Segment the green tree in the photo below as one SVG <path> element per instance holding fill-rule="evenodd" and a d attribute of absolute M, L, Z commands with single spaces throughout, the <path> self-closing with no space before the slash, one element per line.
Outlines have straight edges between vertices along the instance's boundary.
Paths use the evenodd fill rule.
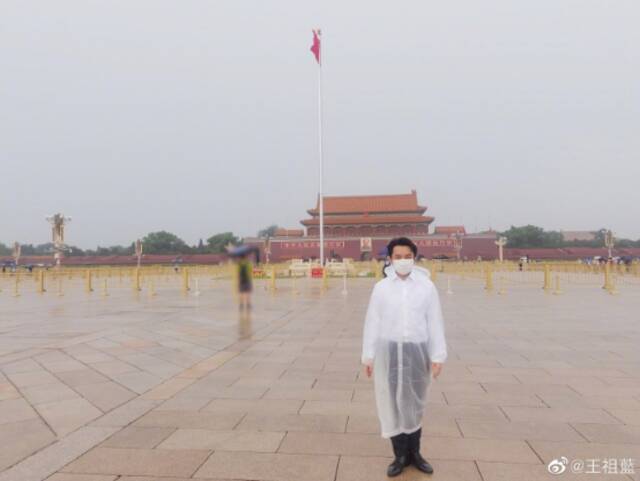
<path fill-rule="evenodd" d="M 500 234 L 508 238 L 508 247 L 521 248 L 542 247 L 544 240 L 544 230 L 539 227 L 531 225 L 521 226 L 522 227 L 511 226 L 509 230 L 506 231 Z"/>
<path fill-rule="evenodd" d="M 48 243 L 40 244 L 35 246 L 32 244 L 21 244 L 21 256 L 32 256 L 53 255 L 53 243 Z"/>
<path fill-rule="evenodd" d="M 78 247 L 74 246 L 68 246 L 69 250 L 65 252 L 65 255 L 70 256 L 85 256 L 87 255 L 86 251 Z M 46 255 L 50 255 L 53 251 L 53 245 L 49 244 L 50 247 L 47 247 L 47 251 Z"/>
<path fill-rule="evenodd" d="M 159 231 L 147 234 L 142 240 L 144 253 L 153 254 L 171 254 L 186 253 L 190 252 L 190 247 L 181 239 L 174 234 L 166 231 Z"/>
<path fill-rule="evenodd" d="M 545 231 L 540 227 L 532 225 L 528 225 L 519 227 L 513 226 L 508 230 L 500 234 L 508 238 L 508 247 L 521 248 L 558 248 L 564 245 L 562 234 L 556 231 Z"/>
<path fill-rule="evenodd" d="M 269 238 L 274 236 L 277 229 L 279 229 L 279 225 L 274 224 L 260 230 L 258 233 L 258 237 L 263 238 Z"/>
<path fill-rule="evenodd" d="M 543 247 L 550 248 L 556 248 L 563 247 L 564 243 L 564 239 L 562 233 L 557 231 L 545 231 L 543 241 Z"/>
<path fill-rule="evenodd" d="M 8 256 L 12 254 L 12 250 L 7 246 L 3 243 L 0 243 L 0 256 Z"/>
<path fill-rule="evenodd" d="M 211 253 L 222 253 L 226 252 L 226 246 L 229 244 L 236 245 L 240 244 L 240 239 L 231 232 L 225 232 L 214 235 L 207 239 L 207 250 Z"/>
<path fill-rule="evenodd" d="M 604 246 L 605 242 L 606 232 L 607 234 L 608 229 L 602 228 L 595 232 L 595 238 L 593 242 L 595 243 L 595 246 L 600 247 Z"/>
<path fill-rule="evenodd" d="M 39 244 L 34 246 L 33 244 L 21 244 L 21 256 L 52 256 L 54 252 L 54 244 L 50 242 Z M 84 250 L 78 247 L 74 246 L 67 246 L 67 250 L 64 252 L 65 256 L 83 256 L 88 254 Z"/>
<path fill-rule="evenodd" d="M 21 247 L 21 255 L 24 256 L 29 256 L 36 255 L 36 248 L 32 245 L 34 244 L 22 244 Z"/>
<path fill-rule="evenodd" d="M 115 255 L 126 256 L 133 255 L 135 250 L 134 246 L 126 246 L 114 245 L 116 246 L 105 247 L 97 246 L 96 250 L 86 251 L 86 255 L 109 256 Z"/>

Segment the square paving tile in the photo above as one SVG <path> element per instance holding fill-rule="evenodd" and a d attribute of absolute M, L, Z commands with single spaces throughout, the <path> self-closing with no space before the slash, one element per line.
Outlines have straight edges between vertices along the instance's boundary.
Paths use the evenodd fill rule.
<path fill-rule="evenodd" d="M 160 399 L 161 404 L 159 405 L 158 410 L 171 411 L 199 411 L 212 402 L 211 397 L 198 397 L 183 393 L 179 393 L 167 400 L 161 401 Z M 227 400 L 232 402 L 234 400 Z"/>
<path fill-rule="evenodd" d="M 8 423 L 12 423 L 37 418 L 38 416 L 28 402 L 21 398 L 16 399 L 11 399 L 0 401 L 0 425 Z"/>
<path fill-rule="evenodd" d="M 277 432 L 288 431 L 333 432 L 345 432 L 347 416 L 335 416 L 308 414 L 277 414 L 269 415 L 248 413 L 242 420 L 237 429 L 241 430 L 260 431 L 273 431 Z"/>
<path fill-rule="evenodd" d="M 0 474 L 2 481 L 32 481 L 45 479 L 71 462 L 113 433 L 113 428 L 103 428 L 83 427 L 69 435 L 47 446 Z"/>
<path fill-rule="evenodd" d="M 569 423 L 554 422 L 522 421 L 507 422 L 505 421 L 495 422 L 479 422 L 459 420 L 458 424 L 464 438 L 499 439 L 530 440 L 548 440 L 578 442 L 587 442 Z"/>
<path fill-rule="evenodd" d="M 300 411 L 301 414 L 332 415 L 358 415 L 375 413 L 375 403 L 359 403 L 348 401 L 305 401 Z"/>
<path fill-rule="evenodd" d="M 95 383 L 75 386 L 75 389 L 86 399 L 104 412 L 108 412 L 118 406 L 123 404 L 136 396 L 136 394 L 114 382 L 110 381 L 102 383 Z"/>
<path fill-rule="evenodd" d="M 432 419 L 435 423 L 442 419 L 466 420 L 473 421 L 499 422 L 508 420 L 503 411 L 497 406 L 478 406 L 474 405 L 470 406 L 464 405 L 455 406 L 435 404 L 431 404 L 426 407 L 424 415 L 425 422 L 429 423 Z"/>
<path fill-rule="evenodd" d="M 153 388 L 162 382 L 162 378 L 146 372 L 140 371 L 135 371 L 133 372 L 126 372 L 111 375 L 112 379 L 135 393 L 141 394 Z"/>
<path fill-rule="evenodd" d="M 136 372 L 140 370 L 138 368 L 122 361 L 118 360 L 111 361 L 106 361 L 89 364 L 93 369 L 107 376 L 111 376 L 115 374 L 120 374 L 130 372 Z"/>
<path fill-rule="evenodd" d="M 142 427 L 167 427 L 197 429 L 222 430 L 232 430 L 244 416 L 240 413 L 224 414 L 209 412 L 179 411 L 166 411 L 157 410 L 148 413 L 135 422 L 135 426 Z"/>
<path fill-rule="evenodd" d="M 157 386 L 144 394 L 144 399 L 155 399 L 162 400 L 169 399 L 194 382 L 194 379 L 182 378 L 173 378 Z"/>
<path fill-rule="evenodd" d="M 150 449 L 154 448 L 172 434 L 176 428 L 148 427 L 142 427 L 128 426 L 115 434 L 100 445 L 103 447 L 126 448 L 145 448 Z"/>
<path fill-rule="evenodd" d="M 309 432 L 288 432 L 278 452 L 297 454 L 307 454 L 369 456 L 389 456 L 393 454 L 390 441 L 375 434 L 343 433 Z"/>
<path fill-rule="evenodd" d="M 603 395 L 591 396 L 584 396 L 576 393 L 574 396 L 564 395 L 540 394 L 536 395 L 549 407 L 568 407 L 573 408 L 577 407 L 586 408 L 591 408 L 618 409 L 640 410 L 640 402 L 632 397 Z"/>
<path fill-rule="evenodd" d="M 80 398 L 49 403 L 39 404 L 36 408 L 39 413 L 59 436 L 64 436 L 102 415 L 101 411 L 84 399 Z"/>
<path fill-rule="evenodd" d="M 434 474 L 430 476 L 424 474 L 413 467 L 407 467 L 399 477 L 393 478 L 402 481 L 423 481 L 430 479 L 441 481 L 483 481 L 473 461 L 457 461 L 435 460 L 428 459 L 434 470 Z M 339 463 L 336 481 L 386 481 L 390 479 L 386 475 L 386 470 L 393 457 L 368 457 L 342 456 Z"/>
<path fill-rule="evenodd" d="M 55 434 L 39 419 L 30 420 L 0 425 L 0 460 L 0 472 L 5 469 L 56 440 Z"/>
<path fill-rule="evenodd" d="M 511 393 L 471 393 L 452 391 L 446 391 L 446 388 L 444 392 L 447 404 L 452 405 L 481 405 L 504 406 L 517 406 L 544 407 L 542 400 L 538 397 L 532 394 L 520 393 L 515 390 Z"/>
<path fill-rule="evenodd" d="M 91 369 L 86 368 L 81 370 L 61 372 L 56 374 L 63 382 L 69 386 L 73 387 L 87 384 L 108 382 L 109 378 Z"/>
<path fill-rule="evenodd" d="M 21 397 L 20 392 L 11 384 L 7 382 L 0 382 L 0 401 L 11 399 L 16 399 Z"/>
<path fill-rule="evenodd" d="M 195 474 L 194 478 L 221 478 L 268 481 L 333 481 L 338 461 L 338 456 L 320 456 L 239 452 L 214 452 L 211 456 Z"/>
<path fill-rule="evenodd" d="M 353 389 L 344 390 L 328 389 L 295 389 L 288 387 L 281 387 L 279 388 L 273 388 L 266 392 L 264 396 L 265 399 L 279 399 L 302 400 L 331 401 L 351 401 L 353 394 Z"/>
<path fill-rule="evenodd" d="M 558 480 L 585 481 L 597 480 L 598 481 L 628 481 L 629 479 L 622 475 L 575 474 L 568 470 L 560 474 L 551 474 L 548 470 L 547 465 L 542 465 L 534 466 L 519 464 L 500 463 L 479 461 L 478 466 L 484 481 L 511 481 L 515 480 L 538 481 Z"/>
<path fill-rule="evenodd" d="M 608 425 L 584 423 L 572 423 L 573 427 L 591 442 L 598 443 L 624 443 L 640 445 L 640 425 Z M 561 439 L 549 439 L 554 441 L 558 441 Z"/>
<path fill-rule="evenodd" d="M 96 349 L 93 349 L 85 345 L 81 345 L 79 346 L 75 346 L 68 348 L 65 350 L 69 355 L 85 364 L 97 362 L 102 362 L 114 360 L 112 359 L 114 358 Z"/>
<path fill-rule="evenodd" d="M 539 464 L 540 460 L 536 454 L 525 441 L 513 440 L 458 438 L 435 438 L 423 436 L 422 442 L 423 450 L 423 455 L 427 458 L 454 460 L 512 462 L 532 464 Z"/>
<path fill-rule="evenodd" d="M 461 437 L 460 431 L 456 423 L 455 419 L 431 417 L 427 420 L 423 421 L 422 430 L 425 435 L 440 437 Z M 363 433 L 376 434 L 380 435 L 380 424 L 377 416 L 349 416 L 347 426 L 346 432 L 355 433 Z"/>
<path fill-rule="evenodd" d="M 85 368 L 85 365 L 73 359 L 69 358 L 65 360 L 56 361 L 52 362 L 42 362 L 43 366 L 51 373 L 57 373 L 73 371 L 81 370 Z"/>
<path fill-rule="evenodd" d="M 80 398 L 80 395 L 75 391 L 62 382 L 58 382 L 50 384 L 23 388 L 22 391 L 26 399 L 33 405 Z"/>
<path fill-rule="evenodd" d="M 577 443 L 546 441 L 530 441 L 530 444 L 535 451 L 546 464 L 559 456 L 565 456 L 570 459 L 580 459 L 627 458 L 640 459 L 640 445 L 636 444 L 614 443 Z"/>
<path fill-rule="evenodd" d="M 5 374 L 11 374 L 28 372 L 35 371 L 42 371 L 42 366 L 38 363 L 32 359 L 25 359 L 1 365 L 0 368 Z"/>
<path fill-rule="evenodd" d="M 507 406 L 502 408 L 511 421 L 531 421 L 576 422 L 606 424 L 621 424 L 621 422 L 603 409 L 575 408 L 557 408 L 535 407 Z"/>
<path fill-rule="evenodd" d="M 200 429 L 178 429 L 159 445 L 157 449 L 203 449 L 221 451 L 275 452 L 280 446 L 285 433 L 271 432 L 227 431 L 216 431 Z"/>
<path fill-rule="evenodd" d="M 64 472 L 92 474 L 137 475 L 160 476 L 177 476 L 190 477 L 209 456 L 210 451 L 195 451 L 181 450 L 177 451 L 165 450 L 105 448 L 100 447 L 92 450 L 64 468 Z"/>
<path fill-rule="evenodd" d="M 122 476 L 116 481 L 193 481 L 194 478 L 176 477 L 154 476 Z M 238 481 L 236 478 L 236 480 L 216 478 L 215 479 L 209 478 L 196 478 L 200 481 Z"/>
<path fill-rule="evenodd" d="M 39 371 L 32 371 L 17 373 L 11 373 L 7 374 L 10 380 L 19 388 L 24 388 L 34 386 L 40 386 L 59 382 L 55 376 L 43 369 Z"/>
<path fill-rule="evenodd" d="M 114 475 L 94 475 L 80 474 L 62 473 L 58 473 L 46 479 L 46 481 L 115 481 L 118 477 Z"/>
<path fill-rule="evenodd" d="M 154 400 L 145 400 L 137 398 L 130 401 L 114 409 L 91 423 L 92 426 L 111 427 L 123 427 L 128 425 L 150 411 L 157 406 L 159 402 Z"/>
<path fill-rule="evenodd" d="M 620 409 L 610 409 L 609 412 L 618 419 L 620 419 L 623 423 L 627 424 L 636 425 L 640 425 L 640 410 Z M 584 422 L 589 422 L 588 420 Z"/>
<path fill-rule="evenodd" d="M 187 395 L 192 395 L 198 397 L 208 397 L 214 399 L 261 399 L 267 390 L 267 387 L 243 387 L 231 386 L 225 387 L 215 384 L 210 384 L 205 381 L 200 381 L 184 389 L 183 393 Z"/>
<path fill-rule="evenodd" d="M 203 411 L 224 413 L 235 413 L 274 414 L 294 414 L 298 413 L 304 402 L 300 400 L 259 399 L 257 400 L 233 399 L 214 399 L 202 409 Z"/>

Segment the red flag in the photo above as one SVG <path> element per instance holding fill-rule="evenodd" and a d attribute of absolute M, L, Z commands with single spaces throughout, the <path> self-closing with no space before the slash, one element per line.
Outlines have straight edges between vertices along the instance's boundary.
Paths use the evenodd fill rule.
<path fill-rule="evenodd" d="M 321 32 L 318 28 L 318 30 L 313 30 L 313 43 L 310 49 L 319 64 L 321 63 L 321 42 L 320 35 L 321 37 Z"/>

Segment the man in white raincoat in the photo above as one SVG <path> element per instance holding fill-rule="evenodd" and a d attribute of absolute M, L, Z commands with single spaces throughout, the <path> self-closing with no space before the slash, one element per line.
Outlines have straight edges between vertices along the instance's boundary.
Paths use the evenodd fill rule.
<path fill-rule="evenodd" d="M 405 236 L 391 240 L 387 247 L 390 264 L 385 270 L 385 278 L 376 283 L 371 296 L 364 325 L 362 361 L 368 378 L 373 372 L 376 402 L 382 437 L 391 439 L 395 458 L 388 468 L 387 476 L 398 476 L 409 463 L 429 475 L 434 469 L 420 454 L 421 425 L 431 377 L 437 378 L 447 357 L 447 352 L 441 308 L 437 290 L 430 278 L 429 271 L 413 265 L 418 251 L 416 245 Z"/>

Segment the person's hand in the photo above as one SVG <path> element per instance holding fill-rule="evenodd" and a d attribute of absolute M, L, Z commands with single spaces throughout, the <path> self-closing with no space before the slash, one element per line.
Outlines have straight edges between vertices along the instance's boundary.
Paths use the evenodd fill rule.
<path fill-rule="evenodd" d="M 370 378 L 373 372 L 373 367 L 372 363 L 368 363 L 364 364 L 364 371 L 367 377 Z"/>
<path fill-rule="evenodd" d="M 435 379 L 440 375 L 442 368 L 443 364 L 442 363 L 438 363 L 432 362 L 431 365 L 431 369 L 433 378 Z"/>

